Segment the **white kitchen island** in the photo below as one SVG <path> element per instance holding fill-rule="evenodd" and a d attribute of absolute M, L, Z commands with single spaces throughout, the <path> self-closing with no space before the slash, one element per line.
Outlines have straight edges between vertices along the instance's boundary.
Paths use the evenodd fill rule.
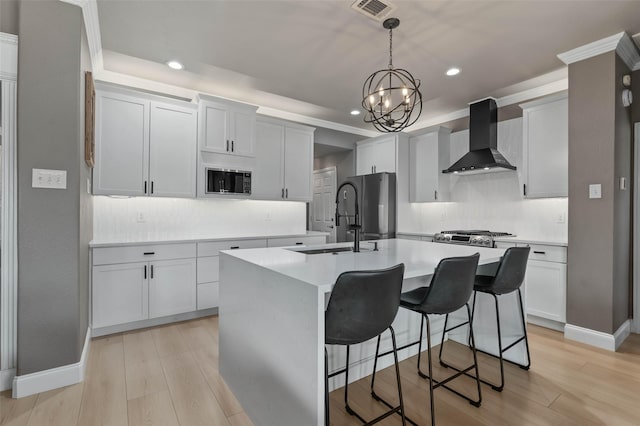
<path fill-rule="evenodd" d="M 271 248 L 221 251 L 220 274 L 219 344 L 219 367 L 220 373 L 255 425 L 324 425 L 324 314 L 326 303 L 337 277 L 343 272 L 387 268 L 400 263 L 405 263 L 403 292 L 421 285 L 427 285 L 436 266 L 442 258 L 480 253 L 480 265 L 498 262 L 504 250 L 405 240 L 383 240 L 378 243 L 379 251 L 372 251 L 373 244 L 363 241 L 360 253 L 344 252 L 337 254 L 305 254 L 282 248 Z M 403 338 L 399 345 L 417 336 L 419 329 L 419 316 L 401 311 L 393 324 L 397 334 Z M 371 372 L 370 361 L 372 357 L 375 343 L 352 349 L 352 358 L 363 367 L 349 376 L 354 380 Z M 330 370 L 338 369 L 341 358 L 333 350 L 330 354 Z M 392 359 L 379 361 L 379 369 L 391 364 Z M 412 354 L 405 351 L 402 359 Z"/>

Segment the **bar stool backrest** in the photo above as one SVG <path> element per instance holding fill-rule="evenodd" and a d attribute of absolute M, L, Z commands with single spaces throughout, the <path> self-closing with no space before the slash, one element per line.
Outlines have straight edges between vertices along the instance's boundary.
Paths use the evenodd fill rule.
<path fill-rule="evenodd" d="M 435 270 L 429 286 L 429 290 L 421 305 L 421 311 L 432 314 L 446 314 L 456 311 L 467 303 L 473 291 L 473 287 L 479 258 L 479 252 L 470 256 L 456 257 L 445 258 L 441 260 Z"/>
<path fill-rule="evenodd" d="M 510 247 L 505 252 L 501 260 L 494 279 L 488 289 L 495 294 L 504 294 L 512 292 L 518 289 L 522 284 L 524 280 L 530 247 Z"/>
<path fill-rule="evenodd" d="M 404 270 L 404 264 L 400 264 L 393 267 L 381 270 L 343 272 L 338 278 L 332 291 L 325 314 L 325 343 L 330 344 L 350 345 L 364 342 L 378 336 L 391 325 L 399 309 Z"/>

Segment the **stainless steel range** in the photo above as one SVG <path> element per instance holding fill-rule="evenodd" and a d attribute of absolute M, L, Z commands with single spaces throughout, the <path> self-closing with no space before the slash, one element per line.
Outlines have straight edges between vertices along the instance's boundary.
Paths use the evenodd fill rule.
<path fill-rule="evenodd" d="M 495 232 L 484 230 L 454 230 L 450 231 L 443 231 L 434 235 L 434 242 L 454 244 L 458 244 L 488 247 L 495 247 L 495 243 L 494 239 L 498 237 L 515 237 L 514 234 L 503 232 Z"/>

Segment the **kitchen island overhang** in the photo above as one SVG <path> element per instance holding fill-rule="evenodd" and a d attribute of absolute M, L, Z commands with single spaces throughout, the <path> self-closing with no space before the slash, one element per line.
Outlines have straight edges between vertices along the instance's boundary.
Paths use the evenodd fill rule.
<path fill-rule="evenodd" d="M 284 248 L 248 249 L 221 252 L 220 276 L 219 363 L 220 373 L 247 413 L 256 425 L 324 425 L 324 310 L 333 285 L 340 273 L 355 270 L 384 269 L 400 263 L 406 264 L 402 291 L 407 291 L 422 285 L 427 285 L 436 266 L 442 258 L 480 253 L 480 264 L 484 265 L 498 262 L 503 253 L 502 249 L 447 245 L 426 242 L 394 239 L 378 241 L 378 251 L 372 251 L 373 244 L 363 243 L 361 253 L 344 252 L 337 254 L 305 254 Z M 401 309 L 393 324 L 397 334 L 406 342 L 417 339 L 420 318 Z M 375 345 L 369 342 L 353 348 L 352 358 L 371 362 L 361 362 L 350 375 L 350 381 L 371 374 L 372 353 Z M 379 369 L 391 364 L 391 360 L 381 360 Z M 416 347 L 413 352 L 405 350 L 400 356 L 405 358 L 415 353 Z M 333 352 L 333 364 L 340 363 L 340 356 Z M 348 246 L 346 243 L 331 246 Z"/>

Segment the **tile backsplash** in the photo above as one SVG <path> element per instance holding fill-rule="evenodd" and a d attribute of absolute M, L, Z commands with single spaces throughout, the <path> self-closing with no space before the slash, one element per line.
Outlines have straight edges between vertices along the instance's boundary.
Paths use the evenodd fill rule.
<path fill-rule="evenodd" d="M 522 119 L 518 118 L 499 123 L 498 128 L 498 149 L 518 170 L 463 176 L 450 176 L 451 202 L 419 203 L 409 203 L 408 209 L 402 216 L 406 219 L 404 224 L 399 224 L 399 232 L 415 232 L 434 233 L 444 230 L 467 229 L 488 229 L 494 231 L 514 233 L 521 237 L 526 238 L 553 241 L 566 241 L 568 237 L 567 215 L 568 209 L 568 198 L 525 199 L 522 196 Z M 452 163 L 468 151 L 468 130 L 452 134 L 450 155 Z"/>
<path fill-rule="evenodd" d="M 306 232 L 306 204 L 301 202 L 263 201 L 247 200 L 187 199 L 136 197 L 127 198 L 96 196 L 94 200 L 94 241 L 131 240 L 155 240 L 200 237 L 240 237 L 256 235 L 266 236 L 273 235 L 302 234 Z"/>

